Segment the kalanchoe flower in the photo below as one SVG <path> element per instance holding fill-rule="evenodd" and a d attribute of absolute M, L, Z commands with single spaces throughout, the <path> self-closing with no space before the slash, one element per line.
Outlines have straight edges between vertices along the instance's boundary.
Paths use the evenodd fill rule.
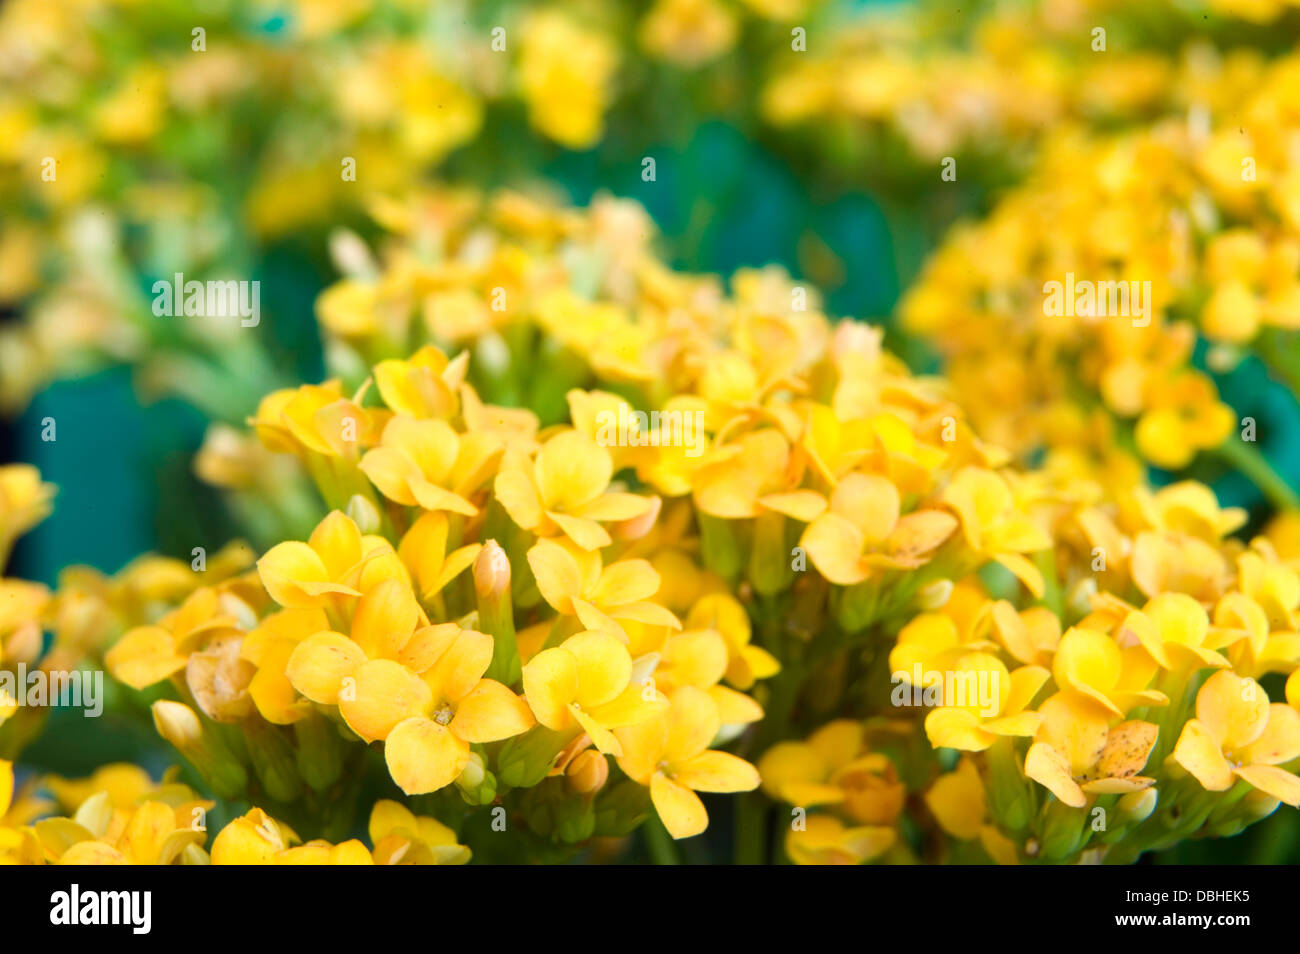
<path fill-rule="evenodd" d="M 674 692 L 667 707 L 651 718 L 617 730 L 619 765 L 629 777 L 650 789 L 651 798 L 661 821 L 674 838 L 687 838 L 704 831 L 708 823 L 707 812 L 696 792 L 742 792 L 757 788 L 760 782 L 759 773 L 751 764 L 729 753 L 707 749 L 721 725 L 716 705 L 708 694 L 692 687 L 683 687 Z"/>
<path fill-rule="evenodd" d="M 1229 671 L 1214 673 L 1201 688 L 1196 697 L 1196 717 L 1184 725 L 1172 757 L 1209 791 L 1226 791 L 1238 777 L 1255 788 L 1293 807 L 1300 806 L 1300 779 L 1278 766 L 1300 756 L 1300 712 L 1284 703 L 1270 703 L 1263 689 L 1252 679 L 1243 678 Z"/>

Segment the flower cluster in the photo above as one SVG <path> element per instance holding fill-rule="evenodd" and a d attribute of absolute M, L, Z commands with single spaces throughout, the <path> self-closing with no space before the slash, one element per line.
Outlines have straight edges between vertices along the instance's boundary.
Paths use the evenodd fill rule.
<path fill-rule="evenodd" d="M 1300 237 L 1296 224 L 1297 171 L 1289 147 L 1296 128 L 1284 104 L 1294 99 L 1300 62 L 1289 56 L 1270 65 L 1240 61 L 1220 67 L 1228 86 L 1242 91 L 1219 111 L 1200 105 L 1189 114 L 1125 133 L 1068 137 L 1047 148 L 1028 180 L 1003 198 L 985 220 L 955 230 L 928 263 L 899 308 L 907 329 L 932 341 L 947 357 L 947 371 L 976 424 L 991 438 L 1023 455 L 1046 447 L 1103 457 L 1118 447 L 1133 447 L 1143 460 L 1172 471 L 1184 470 L 1201 451 L 1220 451 L 1238 462 L 1256 439 L 1253 426 L 1222 401 L 1212 378 L 1193 361 L 1200 345 L 1210 372 L 1226 373 L 1255 357 L 1295 389 L 1300 321 Z M 1272 480 L 1263 485 L 1282 506 L 1295 506 L 1295 496 Z"/>
<path fill-rule="evenodd" d="M 35 781 L 15 798 L 13 764 L 0 760 L 0 863 L 79 865 L 415 865 L 464 864 L 470 860 L 470 850 L 456 842 L 453 832 L 433 818 L 419 817 L 397 802 L 382 799 L 373 805 L 368 824 L 369 849 L 356 837 L 334 845 L 320 838 L 305 842 L 287 826 L 255 808 L 225 825 L 214 837 L 210 850 L 206 849 L 209 813 L 215 805 L 170 776 L 156 784 L 142 768 L 128 764 L 109 764 L 82 781 L 52 777 Z M 52 793 L 53 801 L 40 797 L 42 789 Z M 69 815 L 49 815 L 60 808 Z"/>
<path fill-rule="evenodd" d="M 1279 46 L 1269 38 L 1289 12 L 1285 3 L 1152 2 L 1138 9 L 1104 0 L 1066 4 L 1036 3 L 995 5 L 956 15 L 950 5 L 921 3 L 847 19 L 803 58 L 774 60 L 759 102 L 764 119 L 777 129 L 796 131 L 819 142 L 820 160 L 842 172 L 867 156 L 888 160 L 882 169 L 848 171 L 850 177 L 883 176 L 913 183 L 917 163 L 931 171 L 943 158 L 962 158 L 963 177 L 984 177 L 996 182 L 1025 169 L 1042 144 L 1072 125 L 1107 128 L 1146 122 L 1175 111 L 1233 108 L 1267 55 Z M 1222 55 L 1218 49 L 1249 42 Z"/>

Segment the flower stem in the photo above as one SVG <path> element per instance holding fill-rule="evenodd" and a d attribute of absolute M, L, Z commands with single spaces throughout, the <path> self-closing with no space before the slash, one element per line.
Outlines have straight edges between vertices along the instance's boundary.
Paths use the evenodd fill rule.
<path fill-rule="evenodd" d="M 1214 451 L 1220 458 L 1244 474 L 1265 496 L 1277 510 L 1300 510 L 1300 495 L 1272 466 L 1264 455 L 1254 446 L 1233 436 L 1223 443 Z"/>
<path fill-rule="evenodd" d="M 651 813 L 643 827 L 648 851 L 654 864 L 659 865 L 680 865 L 681 861 L 675 844 L 657 814 Z"/>

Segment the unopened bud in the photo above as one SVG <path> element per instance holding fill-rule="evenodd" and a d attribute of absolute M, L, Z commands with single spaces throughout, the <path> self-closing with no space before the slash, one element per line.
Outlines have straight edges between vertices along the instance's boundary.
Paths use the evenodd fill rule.
<path fill-rule="evenodd" d="M 381 519 L 378 509 L 372 501 L 359 494 L 355 494 L 347 501 L 346 513 L 357 525 L 362 534 L 373 534 L 378 533 L 381 527 Z"/>
<path fill-rule="evenodd" d="M 521 663 L 518 652 L 511 594 L 511 568 L 509 559 L 503 548 L 494 540 L 488 540 L 482 547 L 473 565 L 473 575 L 478 607 L 478 628 L 493 638 L 493 655 L 486 676 L 509 686 L 517 683 L 521 677 Z"/>
<path fill-rule="evenodd" d="M 181 703 L 167 700 L 159 700 L 152 705 L 152 713 L 155 726 L 159 734 L 183 754 L 187 754 L 202 743 L 202 726 L 193 710 Z"/>
<path fill-rule="evenodd" d="M 185 704 L 168 700 L 159 700 L 152 705 L 153 720 L 159 734 L 176 748 L 195 768 L 219 797 L 230 799 L 242 796 L 247 786 L 247 773 L 242 764 L 215 732 L 204 725 L 198 715 Z"/>
<path fill-rule="evenodd" d="M 916 602 L 919 609 L 929 612 L 937 611 L 946 606 L 954 590 L 954 582 L 949 579 L 939 579 L 920 587 L 917 593 Z"/>
<path fill-rule="evenodd" d="M 475 752 L 471 752 L 465 767 L 455 781 L 457 786 L 466 791 L 472 791 L 482 784 L 486 776 L 485 764 L 481 756 Z"/>
<path fill-rule="evenodd" d="M 606 784 L 609 774 L 609 767 L 606 758 L 597 750 L 589 749 L 582 752 L 570 762 L 566 772 L 566 789 L 573 794 L 588 796 L 595 794 Z"/>
<path fill-rule="evenodd" d="M 1067 595 L 1067 608 L 1078 616 L 1085 616 L 1090 612 L 1093 598 L 1098 592 L 1098 586 L 1096 578 L 1091 575 L 1080 579 L 1070 590 Z"/>
<path fill-rule="evenodd" d="M 1150 787 L 1142 790 L 1124 794 L 1118 801 L 1118 807 L 1121 819 L 1127 823 L 1135 824 L 1143 821 L 1149 817 L 1156 808 L 1158 800 L 1158 793 L 1156 787 Z"/>
<path fill-rule="evenodd" d="M 502 547 L 494 540 L 488 540 L 482 547 L 473 565 L 473 575 L 476 592 L 480 600 L 489 599 L 499 599 L 503 593 L 508 595 L 511 581 L 511 566 L 507 555 Z"/>

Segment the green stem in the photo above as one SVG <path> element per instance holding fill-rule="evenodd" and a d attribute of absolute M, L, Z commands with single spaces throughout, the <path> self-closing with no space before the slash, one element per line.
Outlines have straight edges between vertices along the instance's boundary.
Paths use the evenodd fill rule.
<path fill-rule="evenodd" d="M 734 836 L 735 842 L 734 863 L 738 865 L 762 865 L 768 861 L 767 831 L 767 803 L 761 792 L 749 792 L 738 797 L 735 803 L 735 819 Z"/>
<path fill-rule="evenodd" d="M 1261 452 L 1249 443 L 1234 437 L 1227 440 L 1214 451 L 1221 459 L 1241 472 L 1255 484 L 1278 510 L 1300 510 L 1300 495 L 1272 466 Z"/>
<path fill-rule="evenodd" d="M 652 813 L 643 826 L 648 851 L 653 863 L 657 865 L 680 865 L 681 861 L 675 843 L 656 814 Z"/>

